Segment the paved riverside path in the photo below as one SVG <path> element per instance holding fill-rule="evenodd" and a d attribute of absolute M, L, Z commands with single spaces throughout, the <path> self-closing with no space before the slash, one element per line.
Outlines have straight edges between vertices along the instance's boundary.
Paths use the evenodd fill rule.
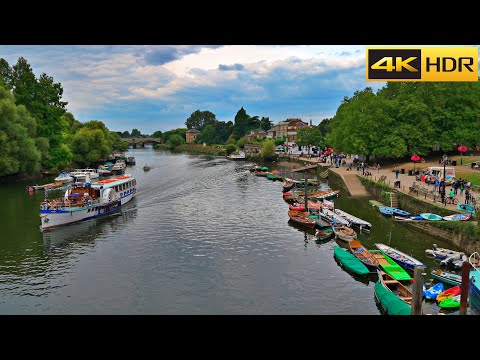
<path fill-rule="evenodd" d="M 420 192 L 418 196 L 413 193 L 409 193 L 409 189 L 414 183 L 418 184 L 420 188 L 425 188 L 429 190 L 433 190 L 435 185 L 417 181 L 415 176 L 409 176 L 407 171 L 405 174 L 399 174 L 398 179 L 400 182 L 400 188 L 394 188 L 394 182 L 397 180 L 394 173 L 390 167 L 384 169 L 376 170 L 369 168 L 367 170 L 372 173 L 372 176 L 363 176 L 376 182 L 381 176 L 386 176 L 385 183 L 389 185 L 390 188 L 407 194 L 430 204 L 434 204 L 438 206 L 442 206 L 450 210 L 458 212 L 457 205 L 450 204 L 444 205 L 441 202 L 439 193 L 435 203 L 432 196 L 427 196 L 425 200 L 425 195 Z M 357 172 L 355 165 L 351 171 L 347 171 L 347 166 L 342 166 L 338 168 L 334 166 L 327 167 L 329 164 L 320 163 L 320 164 L 341 176 L 343 179 L 352 196 L 369 196 L 368 192 L 356 176 L 358 175 L 362 176 L 362 171 Z M 459 203 L 465 203 L 465 194 L 460 195 L 460 189 L 455 196 L 459 201 Z M 309 163 L 317 163 L 317 159 L 300 158 L 299 160 Z M 418 164 L 417 169 L 420 165 L 422 169 L 429 166 L 438 166 L 438 162 L 437 165 L 423 164 Z M 474 191 L 472 194 L 475 198 L 480 199 L 480 194 Z M 446 196 L 448 199 L 448 194 L 451 188 L 450 186 L 446 186 Z M 400 164 L 396 166 L 400 169 L 405 166 Z M 467 170 L 466 167 L 461 170 Z"/>

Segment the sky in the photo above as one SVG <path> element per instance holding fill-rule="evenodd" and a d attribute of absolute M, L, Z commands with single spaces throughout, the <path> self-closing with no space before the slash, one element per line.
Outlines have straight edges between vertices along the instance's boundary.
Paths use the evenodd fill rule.
<path fill-rule="evenodd" d="M 145 134 L 150 134 L 157 130 L 166 131 L 185 126 L 185 121 L 194 110 L 211 110 L 220 121 L 233 121 L 236 113 L 242 107 L 251 115 L 266 116 L 275 124 L 288 118 L 299 117 L 308 122 L 312 119 L 313 124 L 319 124 L 322 119 L 334 116 L 344 96 L 352 96 L 355 91 L 369 86 L 376 90 L 385 84 L 365 81 L 365 57 L 367 45 L 225 45 L 103 45 L 30 45 L 0 45 L 0 58 L 4 58 L 12 66 L 21 56 L 27 59 L 37 77 L 44 72 L 62 84 L 64 91 L 63 100 L 68 102 L 67 109 L 78 121 L 101 120 L 113 131 L 130 131 L 135 127 Z"/>

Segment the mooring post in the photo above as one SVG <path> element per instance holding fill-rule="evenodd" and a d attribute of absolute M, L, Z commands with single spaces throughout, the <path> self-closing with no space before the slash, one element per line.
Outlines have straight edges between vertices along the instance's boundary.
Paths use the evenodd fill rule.
<path fill-rule="evenodd" d="M 424 281 L 423 276 L 424 267 L 418 266 L 414 267 L 414 273 L 413 294 L 411 310 L 411 315 L 422 315 L 422 307 L 423 285 Z"/>
<path fill-rule="evenodd" d="M 304 208 L 305 206 L 305 212 L 308 212 L 308 187 L 307 174 L 305 171 L 305 182 L 304 186 L 305 192 L 305 203 Z"/>
<path fill-rule="evenodd" d="M 460 305 L 460 309 L 459 311 L 460 315 L 466 315 L 467 311 L 467 305 L 468 293 L 469 289 L 468 288 L 469 283 L 470 263 L 467 261 L 462 264 L 462 271 L 461 292 Z"/>

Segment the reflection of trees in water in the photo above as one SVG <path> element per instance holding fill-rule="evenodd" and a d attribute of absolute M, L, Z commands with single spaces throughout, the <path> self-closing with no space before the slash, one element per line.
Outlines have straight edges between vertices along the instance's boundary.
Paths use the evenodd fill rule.
<path fill-rule="evenodd" d="M 46 255 L 53 252 L 58 248 L 64 248 L 72 246 L 85 245 L 92 245 L 94 241 L 100 234 L 104 234 L 108 232 L 113 232 L 137 216 L 137 210 L 135 204 L 126 204 L 117 212 L 107 216 L 80 222 L 75 224 L 67 225 L 43 232 L 44 246 L 44 251 Z"/>

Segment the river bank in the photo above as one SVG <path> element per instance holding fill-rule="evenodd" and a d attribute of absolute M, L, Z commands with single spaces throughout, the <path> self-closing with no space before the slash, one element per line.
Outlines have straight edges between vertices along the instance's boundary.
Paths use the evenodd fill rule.
<path fill-rule="evenodd" d="M 185 144 L 179 145 L 172 149 L 166 144 L 159 144 L 154 148 L 156 149 L 169 150 L 173 152 L 179 153 L 204 154 L 218 156 L 226 156 L 227 154 L 226 149 L 220 146 L 207 146 L 209 145 L 204 146 L 201 144 Z"/>

